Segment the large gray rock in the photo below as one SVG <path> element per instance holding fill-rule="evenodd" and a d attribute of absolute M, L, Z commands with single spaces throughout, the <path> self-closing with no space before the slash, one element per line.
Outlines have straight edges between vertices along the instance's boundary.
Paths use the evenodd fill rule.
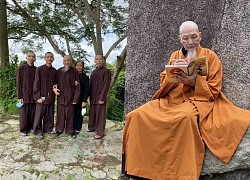
<path fill-rule="evenodd" d="M 202 175 L 209 175 L 214 174 L 231 172 L 242 169 L 243 170 L 249 170 L 245 172 L 248 172 L 248 177 L 250 177 L 250 141 L 249 143 L 250 137 L 250 130 L 249 128 L 237 149 L 236 152 L 229 163 L 227 164 L 225 164 L 214 156 L 207 148 L 206 150 L 206 154 L 205 156 L 204 163 L 202 171 Z M 231 178 L 234 179 L 236 178 Z"/>
<path fill-rule="evenodd" d="M 213 49 L 219 56 L 223 64 L 224 73 L 223 76 L 223 91 L 230 100 L 238 106 L 243 108 L 250 109 L 250 53 L 249 49 L 250 45 L 250 11 L 250 1 L 240 0 L 236 1 L 228 0 L 211 0 L 191 1 L 175 0 L 176 1 L 147 0 L 139 1 L 129 0 L 128 47 L 126 70 L 125 109 L 126 113 L 147 102 L 152 96 L 159 86 L 159 73 L 163 70 L 164 66 L 167 62 L 171 52 L 181 47 L 178 41 L 178 28 L 183 21 L 190 20 L 195 21 L 199 26 L 203 34 L 202 46 Z M 222 163 L 207 149 L 202 175 L 211 174 L 221 174 L 213 177 L 224 178 L 231 177 L 235 179 L 244 179 L 249 177 L 250 159 L 250 128 L 244 137 L 233 158 L 227 166 Z"/>

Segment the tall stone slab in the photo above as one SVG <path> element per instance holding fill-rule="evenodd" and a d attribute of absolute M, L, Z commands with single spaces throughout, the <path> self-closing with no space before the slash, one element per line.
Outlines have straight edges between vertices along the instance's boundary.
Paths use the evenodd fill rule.
<path fill-rule="evenodd" d="M 148 101 L 159 87 L 159 73 L 164 69 L 164 65 L 166 64 L 171 53 L 176 50 L 181 48 L 178 38 L 178 29 L 182 21 L 191 20 L 197 23 L 203 35 L 202 46 L 210 48 L 218 54 L 222 62 L 224 71 L 223 78 L 223 90 L 227 97 L 236 105 L 243 108 L 250 109 L 250 10 L 250 0 L 203 0 L 199 1 L 177 0 L 168 0 L 164 1 L 158 0 L 129 0 L 128 43 L 126 69 L 125 108 L 125 113 L 129 112 Z M 202 175 L 215 174 L 212 178 L 246 179 L 250 177 L 250 131 L 248 130 L 230 164 L 226 165 L 222 163 L 207 150 Z M 204 180 L 209 176 L 203 176 Z"/>
<path fill-rule="evenodd" d="M 250 109 L 250 0 L 227 0 L 224 7 L 223 16 L 220 25 L 220 33 L 214 37 L 214 42 L 211 47 L 216 50 L 217 54 L 219 55 L 223 65 L 223 90 L 225 94 L 232 102 L 238 106 L 243 108 Z"/>
<path fill-rule="evenodd" d="M 170 54 L 181 47 L 178 39 L 179 27 L 183 21 L 192 20 L 196 22 L 199 26 L 204 35 L 202 42 L 203 45 L 211 48 L 213 43 L 213 39 L 219 31 L 223 15 L 224 6 L 225 2 L 222 0 L 191 1 L 185 0 L 167 0 L 163 1 L 159 0 L 130 0 L 129 3 L 128 41 L 128 55 L 126 63 L 126 74 L 125 111 L 128 112 L 148 101 L 159 87 L 159 73 L 164 70 L 164 66 L 168 61 Z"/>

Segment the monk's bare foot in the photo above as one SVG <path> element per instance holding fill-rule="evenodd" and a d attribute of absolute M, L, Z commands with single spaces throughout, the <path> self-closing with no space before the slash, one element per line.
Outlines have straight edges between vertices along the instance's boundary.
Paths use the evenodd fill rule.
<path fill-rule="evenodd" d="M 97 134 L 93 137 L 96 139 L 100 139 L 104 136 L 101 136 Z"/>

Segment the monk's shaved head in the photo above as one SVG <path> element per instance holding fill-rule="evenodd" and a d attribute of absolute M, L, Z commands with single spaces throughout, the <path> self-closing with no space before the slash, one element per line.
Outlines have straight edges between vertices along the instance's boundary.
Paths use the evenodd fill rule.
<path fill-rule="evenodd" d="M 192 21 L 186 21 L 182 23 L 179 29 L 179 33 L 180 35 L 184 33 L 192 31 L 195 32 L 199 33 L 198 25 Z"/>

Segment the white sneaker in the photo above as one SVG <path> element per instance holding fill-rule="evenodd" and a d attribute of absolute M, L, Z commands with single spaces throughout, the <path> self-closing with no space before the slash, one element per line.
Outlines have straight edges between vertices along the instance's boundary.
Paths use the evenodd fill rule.
<path fill-rule="evenodd" d="M 27 136 L 27 133 L 21 133 L 20 136 L 23 137 Z"/>

